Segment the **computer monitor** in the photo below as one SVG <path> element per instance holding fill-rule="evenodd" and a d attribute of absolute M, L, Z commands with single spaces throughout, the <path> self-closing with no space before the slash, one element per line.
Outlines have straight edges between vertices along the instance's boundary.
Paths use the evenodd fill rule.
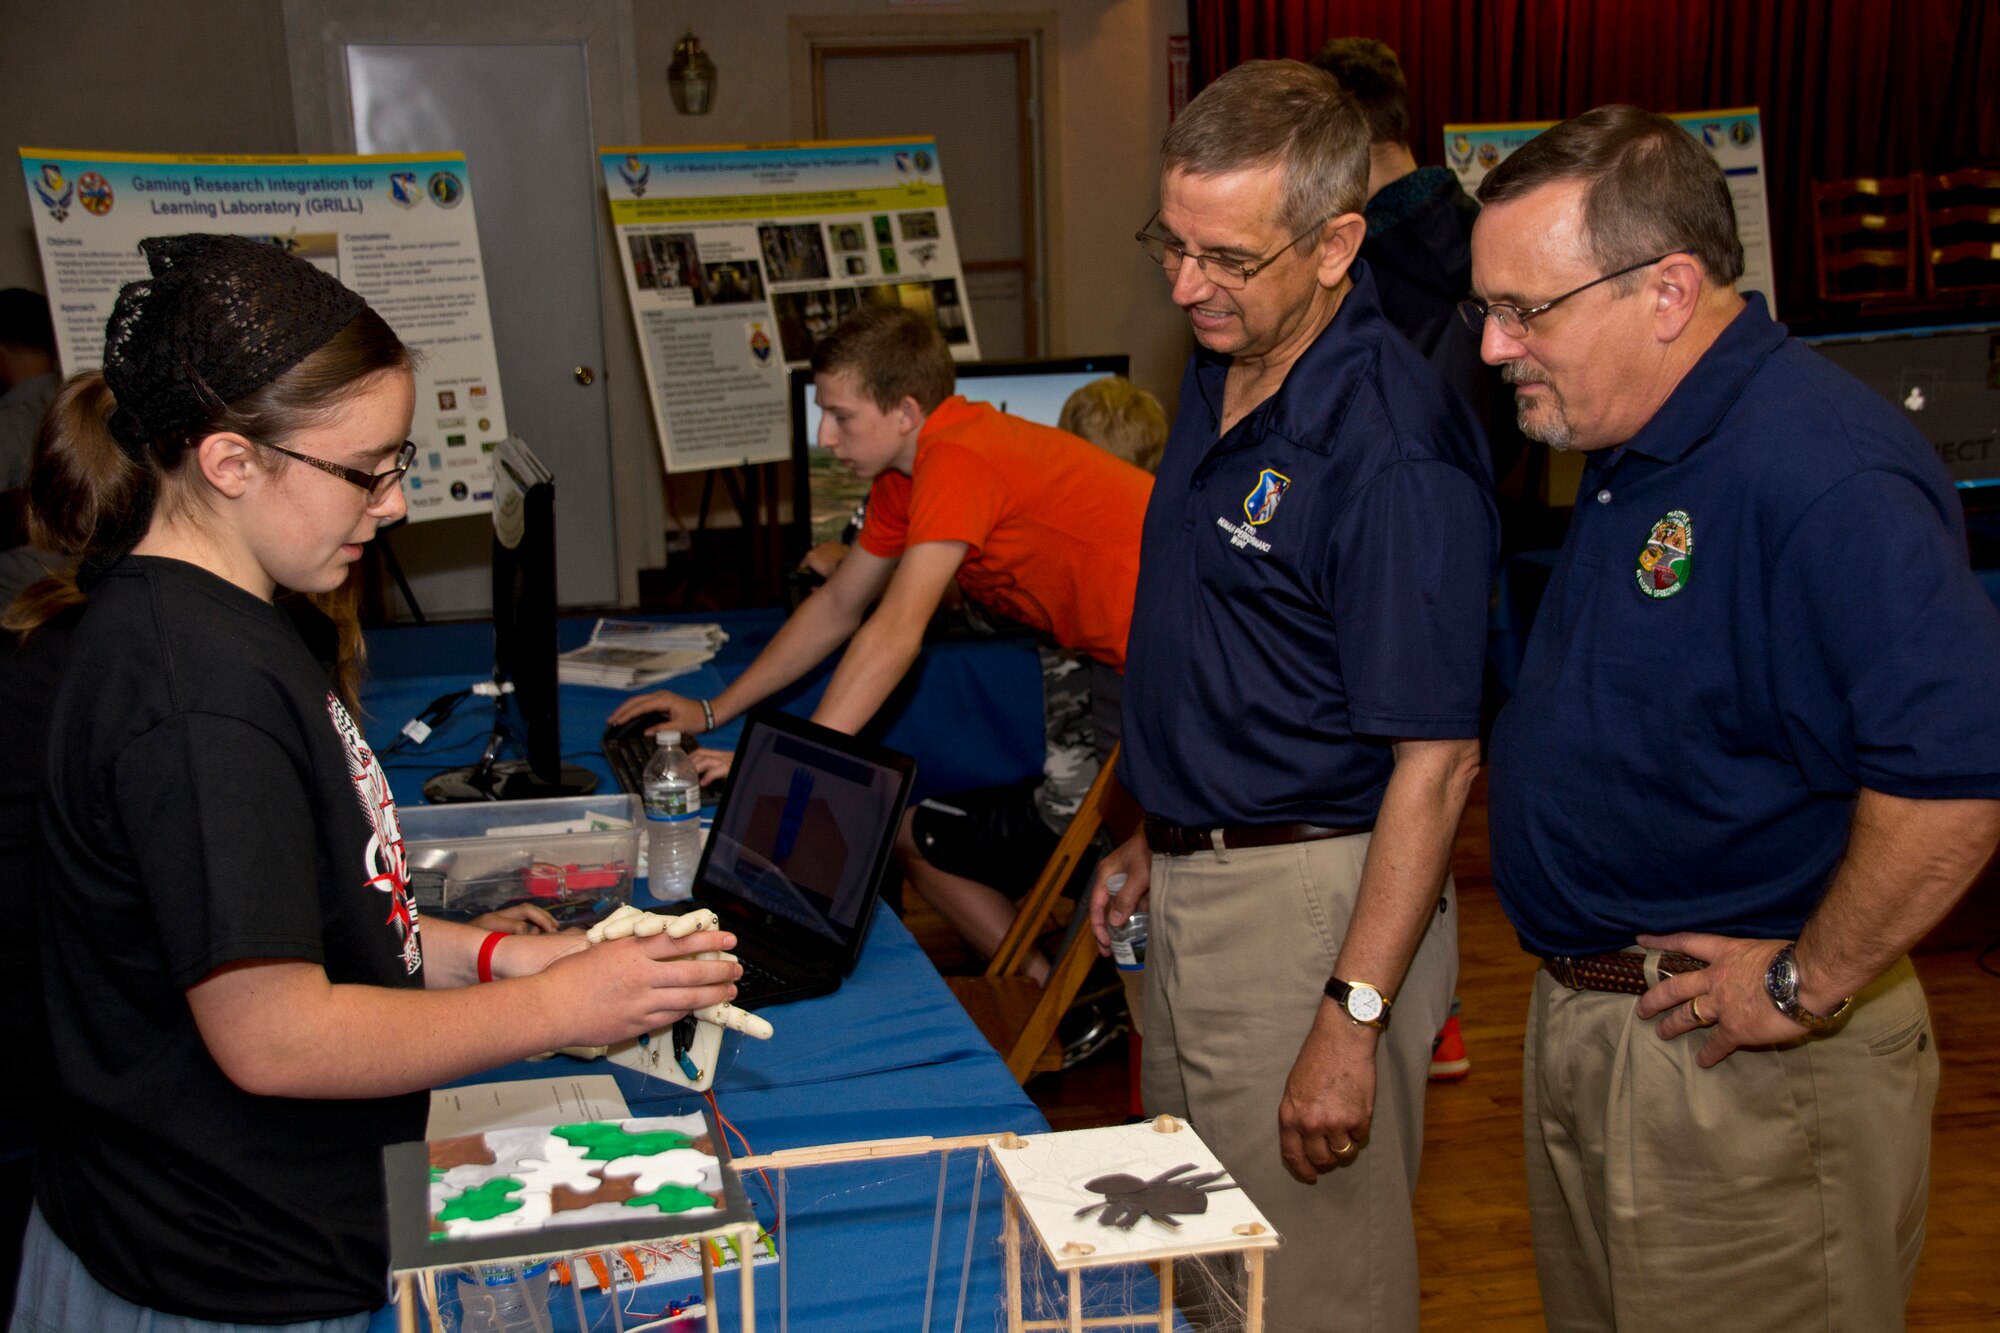
<path fill-rule="evenodd" d="M 1891 402 L 1936 450 L 1968 510 L 2000 508 L 2000 323 L 1985 323 L 1809 337 L 1801 339 Z"/>
<path fill-rule="evenodd" d="M 796 564 L 815 543 L 836 540 L 866 496 L 868 484 L 857 479 L 827 451 L 816 447 L 820 418 L 809 366 L 792 370 L 790 384 L 794 486 L 794 518 L 787 535 L 789 563 Z M 967 362 L 956 365 L 957 392 L 972 401 L 989 403 L 1005 413 L 1049 426 L 1056 426 L 1063 405 L 1075 390 L 1103 377 L 1129 375 L 1129 357 L 1123 354 L 1066 358 Z"/>
<path fill-rule="evenodd" d="M 480 762 L 434 775 L 423 787 L 429 802 L 525 799 L 585 795 L 595 790 L 597 778 L 589 769 L 562 763 L 559 715 L 553 477 L 549 470 L 519 437 L 509 437 L 493 450 L 492 571 L 496 698 L 493 730 Z"/>

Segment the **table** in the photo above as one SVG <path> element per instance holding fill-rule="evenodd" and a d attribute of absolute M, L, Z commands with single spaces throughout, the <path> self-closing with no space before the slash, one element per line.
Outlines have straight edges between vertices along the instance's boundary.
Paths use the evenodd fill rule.
<path fill-rule="evenodd" d="M 767 1044 L 729 1036 L 714 1089 L 720 1107 L 757 1152 L 870 1138 L 1043 1131 L 1048 1125 L 962 1010 L 899 919 L 878 909 L 854 975 L 834 994 L 764 1011 L 779 1031 Z M 940 1170 L 936 1156 L 881 1165 L 821 1167 L 787 1172 L 789 1254 L 786 1277 L 790 1329 L 921 1329 Z M 935 791 L 1012 780 L 1041 767 L 1040 673 L 1032 644 L 1015 642 L 934 644 L 883 731 L 885 743 L 918 754 L 920 781 L 929 767 Z M 490 655 L 490 632 L 482 624 L 371 633 L 365 727 L 372 745 L 382 748 L 425 702 L 468 681 Z M 476 758 L 491 722 L 483 701 L 473 701 L 412 758 L 407 750 L 385 764 L 399 802 L 414 803 L 429 772 Z M 635 1115 L 681 1114 L 701 1103 L 692 1093 L 612 1064 L 561 1059 L 513 1065 L 465 1082 L 554 1077 L 587 1071 L 613 1074 Z M 956 1306 L 976 1152 L 951 1155 L 931 1326 L 950 1329 Z M 968 1328 L 989 1329 L 1000 1299 L 999 1190 L 989 1170 L 982 1181 L 966 1308 Z M 772 612 L 719 614 L 732 639 L 714 664 L 676 683 L 695 695 L 711 694 L 755 655 L 779 624 Z M 562 696 L 567 758 L 605 773 L 593 745 L 618 692 L 565 686 Z M 779 1273 L 774 1264 L 756 1271 L 759 1329 L 776 1329 Z M 807 712 L 824 686 L 824 671 L 785 699 L 787 709 Z M 724 1328 L 736 1328 L 736 1279 L 718 1283 Z M 774 1221 L 769 1193 L 755 1175 L 745 1182 L 762 1222 Z M 559 1329 L 574 1326 L 567 1294 L 552 1301 Z M 588 621 L 563 626 L 564 648 L 584 641 Z M 395 1316 L 385 1308 L 370 1329 L 393 1330 Z"/>
<path fill-rule="evenodd" d="M 1039 658 L 1032 638 L 998 637 L 928 643 L 910 674 L 882 709 L 867 734 L 919 761 L 913 798 L 1003 784 L 1041 773 L 1045 757 Z M 379 752 L 429 701 L 491 676 L 491 625 L 480 622 L 369 631 L 364 730 Z M 384 761 L 399 801 L 421 802 L 421 780 L 439 770 L 476 762 L 491 728 L 491 706 L 486 700 L 469 699 L 421 749 L 405 749 Z M 700 619 L 721 624 L 730 637 L 716 658 L 699 670 L 663 686 L 691 697 L 713 697 L 771 641 L 784 617 L 774 610 L 713 613 Z M 597 745 L 610 711 L 627 696 L 621 690 L 563 685 L 560 694 L 564 759 L 610 779 Z M 836 660 L 831 660 L 770 701 L 788 712 L 809 716 L 823 694 Z M 575 617 L 558 623 L 559 649 L 569 650 L 587 641 L 593 620 Z M 703 744 L 732 747 L 741 728 L 740 718 L 702 737 Z"/>

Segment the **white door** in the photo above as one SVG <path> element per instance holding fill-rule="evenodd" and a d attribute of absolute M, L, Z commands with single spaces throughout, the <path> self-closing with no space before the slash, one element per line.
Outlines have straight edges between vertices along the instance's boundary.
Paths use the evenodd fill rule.
<path fill-rule="evenodd" d="M 1033 42 L 1025 38 L 899 45 L 815 44 L 813 51 L 815 134 L 832 139 L 935 135 L 982 358 L 992 360 L 1034 357 L 1046 343 L 1039 265 L 1037 183 L 1039 153 L 1032 80 Z"/>
<path fill-rule="evenodd" d="M 607 407 L 600 383 L 604 364 L 595 207 L 594 155 L 584 48 L 571 42 L 539 44 L 349 44 L 344 51 L 355 149 L 359 154 L 462 151 L 478 202 L 478 227 L 508 424 L 555 474 L 558 595 L 564 605 L 608 605 L 618 600 Z M 490 609 L 489 528 L 483 518 L 409 525 L 392 534 L 393 544 L 426 614 L 478 613 Z"/>

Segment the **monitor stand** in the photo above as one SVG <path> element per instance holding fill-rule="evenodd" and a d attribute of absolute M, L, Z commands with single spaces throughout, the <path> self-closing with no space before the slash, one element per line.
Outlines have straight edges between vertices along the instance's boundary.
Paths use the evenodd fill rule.
<path fill-rule="evenodd" d="M 537 799 L 590 795 L 596 790 L 599 780 L 596 774 L 580 766 L 563 763 L 559 782 L 547 783 L 533 772 L 526 761 L 511 760 L 456 768 L 439 773 L 424 782 L 423 791 L 426 801 L 435 804 L 481 801 Z"/>

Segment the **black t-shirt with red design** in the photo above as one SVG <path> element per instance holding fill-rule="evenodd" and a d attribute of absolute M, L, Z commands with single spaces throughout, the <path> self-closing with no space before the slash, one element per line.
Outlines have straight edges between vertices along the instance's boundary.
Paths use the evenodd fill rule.
<path fill-rule="evenodd" d="M 333 982 L 417 988 L 423 981 L 420 939 L 393 802 L 378 764 L 291 623 L 280 610 L 208 572 L 176 560 L 130 556 L 93 589 L 53 711 L 44 806 L 50 873 L 39 931 L 59 1102 L 37 1163 L 37 1198 L 52 1227 L 112 1292 L 150 1308 L 216 1321 L 276 1322 L 340 1316 L 380 1306 L 386 1293 L 386 1238 L 380 1148 L 424 1136 L 426 1095 L 326 1102 L 255 1096 L 235 1087 L 208 1056 L 184 993 L 226 963 L 262 957 L 318 962 Z"/>

